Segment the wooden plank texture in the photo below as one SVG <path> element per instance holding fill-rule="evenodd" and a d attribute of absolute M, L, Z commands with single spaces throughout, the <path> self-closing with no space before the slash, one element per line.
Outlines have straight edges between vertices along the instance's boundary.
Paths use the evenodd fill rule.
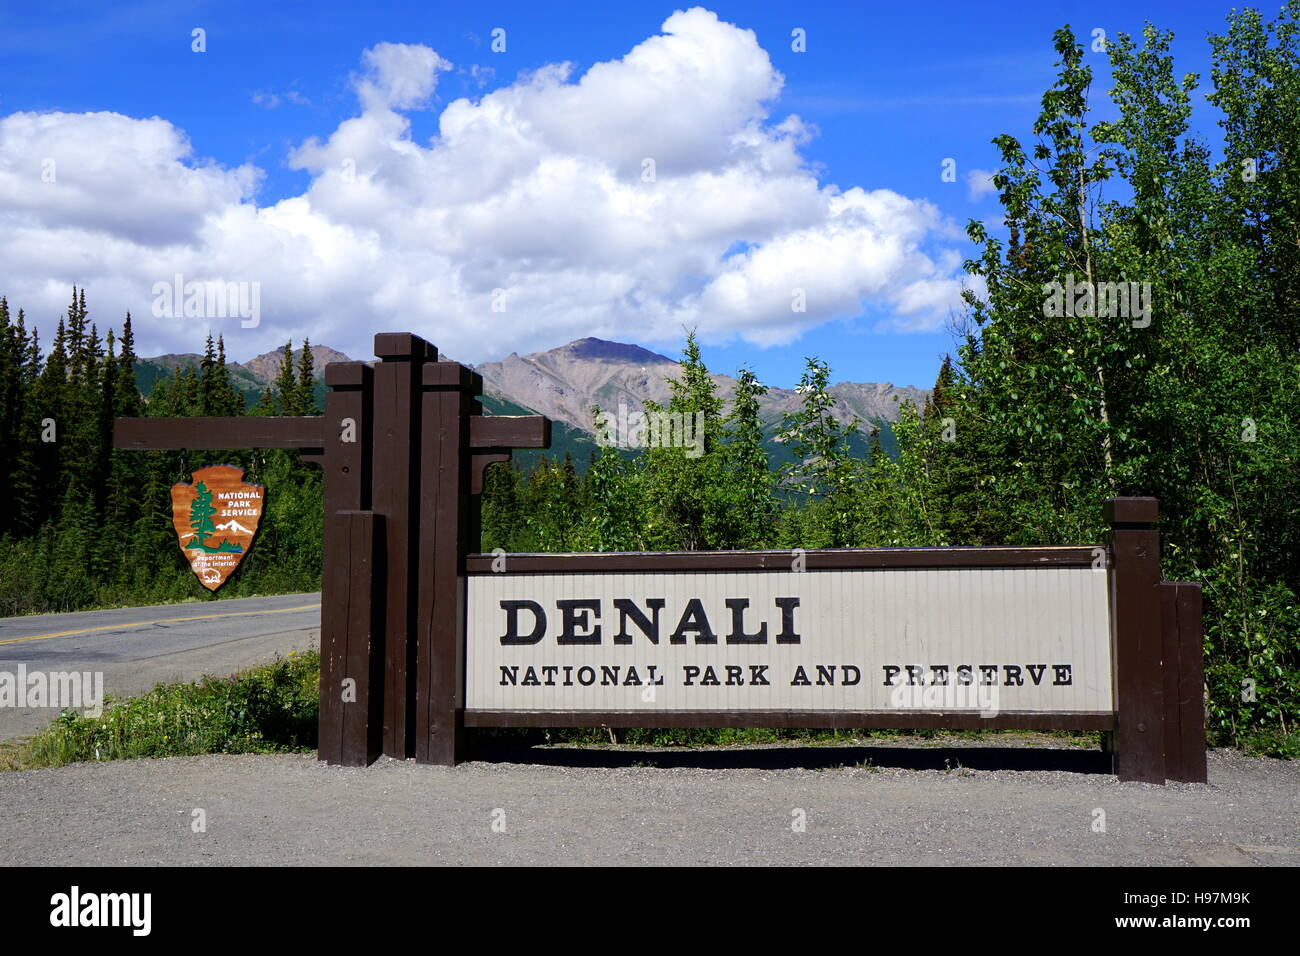
<path fill-rule="evenodd" d="M 1162 660 L 1162 683 L 1165 707 L 1163 727 L 1164 739 L 1165 772 L 1167 779 L 1179 780 L 1182 776 L 1182 745 L 1178 702 L 1179 684 L 1180 633 L 1177 612 L 1177 584 L 1163 581 L 1158 586 L 1161 620 Z"/>
<path fill-rule="evenodd" d="M 167 449 L 321 448 L 324 444 L 325 422 L 324 417 L 245 417 L 166 418 L 118 418 L 114 420 L 114 448 L 135 450 Z"/>
<path fill-rule="evenodd" d="M 383 605 L 383 522 L 370 513 L 370 468 L 372 432 L 372 377 L 369 365 L 357 363 L 332 363 L 326 367 L 326 380 L 333 390 L 326 395 L 324 416 L 328 430 L 322 462 L 325 510 L 321 634 L 320 758 L 328 762 L 363 767 L 379 756 L 382 725 Z M 340 690 L 348 678 L 356 682 L 357 701 L 344 705 Z M 368 518 L 358 519 L 357 512 L 367 512 Z"/>
<path fill-rule="evenodd" d="M 1177 722 L 1179 764 L 1176 773 L 1169 772 L 1169 778 L 1183 782 L 1207 783 L 1206 735 L 1205 730 L 1202 594 L 1200 584 L 1180 582 L 1175 584 L 1174 610 L 1177 620 L 1177 680 L 1174 702 L 1166 702 L 1167 712 L 1172 712 Z"/>
<path fill-rule="evenodd" d="M 423 395 L 419 533 L 420 590 L 418 596 L 419 638 L 417 673 L 416 761 L 451 766 L 462 760 L 464 748 L 463 709 L 463 659 L 465 623 L 463 562 L 466 546 L 469 468 L 468 432 L 473 402 L 469 372 L 454 363 L 431 363 L 425 366 Z"/>
<path fill-rule="evenodd" d="M 470 419 L 469 443 L 472 448 L 549 448 L 551 424 L 550 420 L 542 416 L 475 416 Z"/>
<path fill-rule="evenodd" d="M 1120 780 L 1165 783 L 1164 693 L 1162 663 L 1164 641 L 1159 590 L 1159 536 L 1154 524 L 1143 523 L 1142 519 L 1156 520 L 1155 499 L 1109 499 L 1106 504 L 1106 516 L 1112 527 L 1114 566 L 1112 574 L 1112 616 L 1115 644 L 1115 661 L 1118 722 L 1115 741 L 1115 769 Z"/>
<path fill-rule="evenodd" d="M 384 359 L 374 370 L 374 437 L 372 490 L 373 510 L 385 518 L 386 562 L 385 627 L 384 631 L 385 663 L 383 753 L 396 758 L 414 757 L 416 704 L 417 604 L 418 583 L 417 520 L 420 456 L 420 409 L 419 393 L 423 363 L 436 360 L 436 350 L 425 341 L 408 333 L 381 333 L 375 337 L 375 353 Z"/>

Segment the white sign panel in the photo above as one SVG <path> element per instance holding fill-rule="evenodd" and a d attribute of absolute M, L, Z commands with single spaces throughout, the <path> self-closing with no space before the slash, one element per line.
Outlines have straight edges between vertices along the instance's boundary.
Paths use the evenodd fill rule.
<path fill-rule="evenodd" d="M 1053 568 L 812 570 L 801 572 L 691 572 L 488 574 L 468 577 L 466 705 L 469 709 L 533 711 L 974 711 L 990 717 L 1000 712 L 1112 712 L 1113 698 L 1107 571 L 1087 568 Z"/>

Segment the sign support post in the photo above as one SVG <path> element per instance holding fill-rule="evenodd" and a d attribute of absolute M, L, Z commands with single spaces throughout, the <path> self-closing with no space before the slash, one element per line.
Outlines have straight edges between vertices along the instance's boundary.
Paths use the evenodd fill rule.
<path fill-rule="evenodd" d="M 383 657 L 371 647 L 372 634 L 383 634 L 383 596 L 377 588 L 384 579 L 384 523 L 371 509 L 371 485 L 373 421 L 373 370 L 363 362 L 333 363 L 326 367 L 325 420 L 338 430 L 325 445 L 321 462 L 325 475 L 323 483 L 325 522 L 323 544 L 319 755 L 330 762 L 365 767 L 379 755 L 381 749 Z"/>
<path fill-rule="evenodd" d="M 416 755 L 417 762 L 452 765 L 463 759 L 465 738 L 463 720 L 464 557 L 468 550 L 469 516 L 469 418 L 476 403 L 472 392 L 474 373 L 454 362 L 437 362 L 424 366 L 421 397 L 425 430 L 420 476 L 419 565 L 421 587 L 418 594 Z"/>
<path fill-rule="evenodd" d="M 1114 769 L 1120 779 L 1164 784 L 1166 779 L 1189 782 L 1206 782 L 1203 688 L 1203 648 L 1200 585 L 1190 583 L 1162 581 L 1159 564 L 1158 504 L 1155 498 L 1109 498 L 1105 503 L 1105 516 L 1110 526 L 1113 563 L 1112 606 L 1115 648 L 1117 725 L 1114 737 Z"/>

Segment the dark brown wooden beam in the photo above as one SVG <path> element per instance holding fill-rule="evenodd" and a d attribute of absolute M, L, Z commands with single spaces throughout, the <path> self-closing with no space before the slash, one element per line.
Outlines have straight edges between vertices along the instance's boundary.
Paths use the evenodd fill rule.
<path fill-rule="evenodd" d="M 1104 512 L 1107 523 L 1113 526 L 1136 525 L 1144 527 L 1155 525 L 1158 521 L 1158 503 L 1156 499 L 1148 497 L 1108 498 L 1104 503 Z"/>
<path fill-rule="evenodd" d="M 1108 559 L 1104 547 L 1025 547 L 861 549 L 812 550 L 802 553 L 803 566 L 809 570 L 915 568 L 1067 568 L 1090 567 L 1099 559 L 1106 568 Z M 606 573 L 616 571 L 791 571 L 797 556 L 790 550 L 770 551 L 604 553 L 576 554 L 510 554 L 506 563 L 507 573 Z M 472 554 L 467 557 L 468 574 L 491 574 L 494 555 Z"/>
<path fill-rule="evenodd" d="M 1163 655 L 1162 664 L 1165 712 L 1165 773 L 1168 780 L 1205 783 L 1207 779 L 1204 701 L 1203 640 L 1200 584 L 1162 581 L 1159 586 L 1163 632 Z"/>
<path fill-rule="evenodd" d="M 1176 602 L 1179 620 L 1180 642 L 1179 677 L 1179 713 L 1183 770 L 1182 782 L 1207 783 L 1207 756 L 1204 661 L 1203 602 L 1201 585 L 1197 583 L 1179 583 Z"/>
<path fill-rule="evenodd" d="M 383 754 L 400 759 L 415 755 L 416 695 L 417 607 L 420 584 L 418 573 L 418 516 L 422 437 L 420 393 L 424 366 L 436 361 L 436 348 L 411 333 L 382 333 L 375 335 L 374 352 L 383 359 L 373 370 L 373 398 L 371 511 L 383 516 L 386 543 L 384 656 L 385 666 L 383 709 Z"/>
<path fill-rule="evenodd" d="M 327 762 L 355 766 L 366 766 L 380 754 L 383 716 L 384 555 L 386 550 L 383 520 L 370 512 L 373 371 L 365 362 L 327 364 L 324 378 L 332 390 L 325 395 L 325 419 L 328 424 L 327 444 L 323 454 L 324 540 L 321 639 L 320 720 L 319 757 Z M 348 679 L 356 691 L 346 702 L 340 693 Z"/>
<path fill-rule="evenodd" d="M 471 456 L 471 471 L 470 494 L 481 494 L 483 490 L 485 469 L 491 464 L 511 461 L 512 456 L 510 450 L 496 449 L 473 452 Z"/>
<path fill-rule="evenodd" d="M 327 517 L 325 527 L 326 550 L 322 583 L 321 665 L 318 758 L 332 764 L 366 766 L 378 756 L 381 746 L 383 677 L 382 660 L 373 645 L 383 626 L 384 560 L 383 518 L 367 511 L 339 511 Z"/>
<path fill-rule="evenodd" d="M 167 449 L 322 448 L 325 442 L 324 417 L 266 417 L 248 416 L 244 417 L 135 418 L 118 418 L 114 420 L 114 447 L 121 449 Z"/>
<path fill-rule="evenodd" d="M 410 361 L 418 365 L 427 362 L 437 362 L 437 348 L 411 332 L 401 333 L 377 333 L 374 338 L 374 354 L 384 362 L 391 361 Z"/>
<path fill-rule="evenodd" d="M 551 439 L 551 421 L 543 416 L 475 416 L 470 418 L 470 447 L 476 449 L 549 448 Z"/>
<path fill-rule="evenodd" d="M 463 558 L 469 547 L 471 499 L 467 489 L 471 467 L 467 438 L 474 405 L 472 372 L 453 363 L 429 363 L 424 366 L 421 421 L 422 437 L 418 507 L 418 588 L 414 598 L 418 605 L 418 630 L 415 753 L 416 762 L 452 766 L 464 758 L 466 740 L 462 719 L 464 703 L 465 599 Z"/>
<path fill-rule="evenodd" d="M 356 361 L 330 363 L 326 366 L 324 374 L 325 384 L 333 389 L 364 389 L 369 387 L 371 368 L 369 363 Z"/>
<path fill-rule="evenodd" d="M 1116 707 L 1119 717 L 1115 741 L 1115 771 L 1120 780 L 1165 784 L 1165 711 L 1162 660 L 1164 637 L 1162 630 L 1157 501 L 1152 498 L 1118 498 L 1105 501 L 1105 518 L 1110 523 L 1114 564 L 1112 573 L 1112 625 L 1114 634 Z"/>

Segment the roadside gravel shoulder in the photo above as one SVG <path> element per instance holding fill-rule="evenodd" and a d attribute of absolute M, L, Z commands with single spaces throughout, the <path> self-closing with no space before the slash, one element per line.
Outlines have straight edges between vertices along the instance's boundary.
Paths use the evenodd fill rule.
<path fill-rule="evenodd" d="M 1086 766 L 1101 755 L 1048 746 L 1020 759 L 1001 742 L 869 742 L 860 747 L 772 747 L 707 749 L 551 748 L 495 752 L 452 769 L 384 758 L 368 769 L 329 767 L 309 755 L 211 756 L 87 764 L 0 774 L 0 865 L 622 864 L 1137 865 L 1300 865 L 1300 764 L 1212 750 L 1209 785 L 1124 783 Z M 202 810 L 207 832 L 194 832 L 195 810 Z"/>

